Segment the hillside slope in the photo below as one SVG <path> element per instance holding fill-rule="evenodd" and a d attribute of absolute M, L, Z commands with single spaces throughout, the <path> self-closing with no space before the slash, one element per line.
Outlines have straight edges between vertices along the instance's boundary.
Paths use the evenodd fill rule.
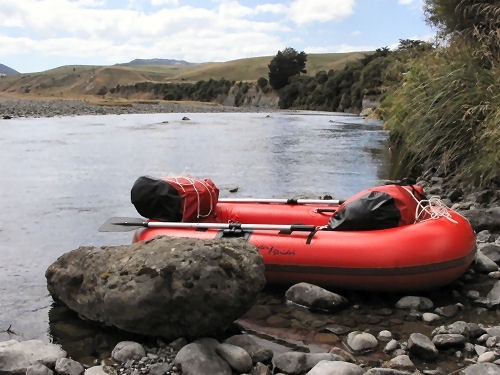
<path fill-rule="evenodd" d="M 157 83 L 180 82 L 195 82 L 204 80 L 224 78 L 231 81 L 256 81 L 261 77 L 268 77 L 268 65 L 274 56 L 259 57 L 242 59 L 225 62 L 215 62 L 189 65 L 167 66 L 142 65 L 136 66 L 85 66 L 81 65 L 71 66 L 64 66 L 39 73 L 19 74 L 0 78 L 0 96 L 45 97 L 76 98 L 98 95 L 103 88 L 109 89 L 121 85 L 132 85 L 139 82 L 153 82 Z M 309 75 L 313 75 L 319 71 L 337 70 L 343 68 L 347 62 L 360 58 L 369 52 L 355 52 L 353 53 L 309 54 L 306 68 Z"/>

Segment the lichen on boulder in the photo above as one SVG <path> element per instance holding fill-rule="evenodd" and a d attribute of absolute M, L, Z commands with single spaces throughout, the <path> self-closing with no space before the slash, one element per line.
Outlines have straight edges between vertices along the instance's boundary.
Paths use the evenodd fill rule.
<path fill-rule="evenodd" d="M 64 254 L 48 267 L 46 274 L 48 289 L 54 299 L 59 301 L 86 319 L 133 333 L 174 339 L 179 337 L 196 338 L 220 333 L 250 308 L 265 285 L 264 264 L 261 256 L 256 247 L 242 239 L 221 239 L 207 240 L 167 237 L 158 237 L 151 240 L 128 245 L 99 247 L 81 247 Z"/>

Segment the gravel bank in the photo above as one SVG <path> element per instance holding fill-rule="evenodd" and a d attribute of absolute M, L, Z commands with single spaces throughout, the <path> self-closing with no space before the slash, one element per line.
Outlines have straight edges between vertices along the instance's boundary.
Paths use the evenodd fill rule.
<path fill-rule="evenodd" d="M 129 114 L 152 113 L 195 113 L 218 112 L 257 112 L 261 110 L 269 111 L 269 108 L 245 107 L 231 107 L 212 103 L 194 102 L 171 102 L 167 101 L 151 102 L 131 102 L 121 103 L 113 102 L 93 103 L 85 100 L 63 99 L 30 99 L 0 98 L 0 118 L 5 119 L 24 117 L 43 117 L 66 116 L 95 115 Z"/>

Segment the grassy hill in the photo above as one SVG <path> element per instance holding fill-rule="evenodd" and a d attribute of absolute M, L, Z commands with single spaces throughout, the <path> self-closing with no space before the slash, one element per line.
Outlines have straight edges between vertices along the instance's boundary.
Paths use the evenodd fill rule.
<path fill-rule="evenodd" d="M 111 88 L 121 85 L 128 85 L 140 82 L 196 82 L 202 80 L 217 79 L 224 78 L 231 81 L 256 81 L 261 77 L 268 78 L 268 65 L 274 56 L 259 57 L 242 59 L 225 62 L 214 62 L 181 66 L 153 66 L 149 65 L 137 66 L 85 66 L 81 65 L 65 66 L 41 72 L 0 77 L 0 96 L 46 97 L 79 98 L 90 95 L 96 95 L 102 87 Z M 322 70 L 326 71 L 342 69 L 348 61 L 358 59 L 371 52 L 354 52 L 349 53 L 309 54 L 306 68 L 309 75 L 313 75 Z"/>

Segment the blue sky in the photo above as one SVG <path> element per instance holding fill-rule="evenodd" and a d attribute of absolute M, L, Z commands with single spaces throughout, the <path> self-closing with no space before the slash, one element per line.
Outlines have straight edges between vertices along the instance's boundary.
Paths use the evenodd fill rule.
<path fill-rule="evenodd" d="M 425 22 L 422 6 L 424 0 L 293 0 L 287 1 L 265 0 L 123 0 L 0 0 L 0 62 L 22 73 L 43 71 L 65 65 L 111 65 L 130 61 L 136 58 L 165 58 L 198 62 L 226 61 L 255 56 L 272 56 L 287 47 L 308 53 L 329 53 L 374 50 L 381 47 L 395 48 L 400 39 L 431 40 L 435 32 Z"/>

